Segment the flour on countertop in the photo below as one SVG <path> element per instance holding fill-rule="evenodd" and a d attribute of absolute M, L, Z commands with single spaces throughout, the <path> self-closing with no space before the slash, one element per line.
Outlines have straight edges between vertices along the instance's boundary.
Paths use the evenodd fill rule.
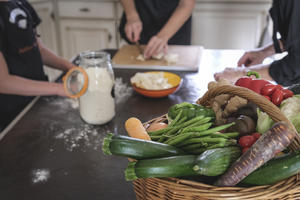
<path fill-rule="evenodd" d="M 79 150 L 85 151 L 85 148 L 91 148 L 95 150 L 99 150 L 101 148 L 101 144 L 103 140 L 103 137 L 108 133 L 113 132 L 107 128 L 107 126 L 100 127 L 94 128 L 94 126 L 86 124 L 84 124 L 79 127 L 66 129 L 62 132 L 55 135 L 55 139 L 62 140 L 63 140 L 65 146 L 68 151 L 72 151 L 76 149 L 81 149 Z"/>
<path fill-rule="evenodd" d="M 44 182 L 48 180 L 50 176 L 50 171 L 47 169 L 35 169 L 37 170 L 33 170 L 32 175 L 33 176 L 32 181 L 34 183 Z"/>
<path fill-rule="evenodd" d="M 65 148 L 69 151 L 84 151 L 92 149 L 98 151 L 101 149 L 101 145 L 103 140 L 107 133 L 115 132 L 117 131 L 110 130 L 109 125 L 95 126 L 83 123 L 78 123 L 79 111 L 75 111 L 70 113 L 67 118 L 64 119 L 64 129 L 63 130 L 61 122 L 54 119 L 48 119 L 47 123 L 47 127 L 46 131 L 56 140 L 63 144 Z M 57 113 L 65 113 L 70 111 L 70 109 L 79 109 L 79 102 L 77 99 L 63 98 L 51 97 L 43 98 L 43 100 L 47 102 L 47 104 L 54 106 Z M 124 83 L 122 78 L 116 78 L 114 92 L 115 90 L 115 98 L 116 104 L 126 103 L 126 100 L 132 95 L 133 91 L 132 87 L 126 83 Z M 52 146 L 49 148 L 49 152 L 55 152 L 56 150 L 55 146 Z"/>
<path fill-rule="evenodd" d="M 132 93 L 133 91 L 132 87 L 130 86 L 128 86 L 128 84 L 123 82 L 122 78 L 116 78 L 115 81 L 115 86 L 114 88 L 115 92 L 115 96 L 116 104 L 119 104 L 124 101 L 128 99 Z"/>
<path fill-rule="evenodd" d="M 74 99 L 68 98 L 67 97 L 62 99 L 62 98 L 49 97 L 47 98 L 42 99 L 50 104 L 61 107 L 64 107 L 69 106 L 74 109 L 78 109 L 79 108 L 79 104 L 78 99 Z"/>
<path fill-rule="evenodd" d="M 78 99 L 76 99 L 66 98 L 65 101 L 70 104 L 73 109 L 78 109 L 79 105 L 79 103 Z"/>

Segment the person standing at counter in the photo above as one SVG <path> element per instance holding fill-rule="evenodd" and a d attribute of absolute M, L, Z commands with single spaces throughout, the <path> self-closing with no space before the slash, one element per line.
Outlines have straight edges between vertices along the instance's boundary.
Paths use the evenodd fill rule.
<path fill-rule="evenodd" d="M 188 45 L 191 43 L 191 15 L 195 4 L 195 0 L 121 0 L 124 10 L 119 29 L 122 38 L 124 38 L 129 43 L 138 43 L 147 45 L 144 52 L 144 57 L 149 59 L 152 55 L 156 55 L 162 52 L 167 52 L 167 44 Z"/>
<path fill-rule="evenodd" d="M 26 0 L 0 0 L 0 114 L 0 131 L 11 122 L 16 115 L 33 99 L 33 96 L 44 95 L 53 95 L 66 96 L 64 91 L 63 84 L 57 83 L 51 83 L 47 81 L 47 77 L 44 73 L 43 68 L 43 63 L 54 68 L 66 71 L 74 66 L 68 61 L 57 56 L 43 45 L 35 29 L 41 21 L 37 14 L 31 6 Z"/>
<path fill-rule="evenodd" d="M 231 68 L 227 68 L 223 71 L 215 74 L 215 80 L 223 79 L 223 78 L 234 81 L 240 77 L 246 74 L 246 72 L 250 70 L 259 72 L 262 77 L 269 80 L 274 80 L 279 84 L 286 86 L 300 82 L 300 7 L 300 0 L 273 0 L 273 4 L 270 13 L 274 24 L 273 31 L 273 43 L 265 47 L 255 50 L 247 52 L 242 56 L 238 62 L 238 67 L 243 65 L 246 67 Z M 268 65 L 262 65 L 261 63 L 265 58 L 274 54 L 283 52 L 286 51 L 289 53 L 285 57 Z M 277 40 L 277 32 L 280 32 L 281 38 Z"/>

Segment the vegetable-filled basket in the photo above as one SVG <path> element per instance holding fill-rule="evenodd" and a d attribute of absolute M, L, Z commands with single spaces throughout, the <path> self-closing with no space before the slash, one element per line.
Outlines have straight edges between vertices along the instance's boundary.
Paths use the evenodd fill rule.
<path fill-rule="evenodd" d="M 300 199 L 300 181 L 297 174 L 273 185 L 269 185 L 246 187 L 219 187 L 194 181 L 176 178 L 151 178 L 143 179 L 141 178 L 133 181 L 135 191 L 137 199 L 142 200 L 150 200 L 155 199 L 159 200 L 163 199 L 186 200 L 190 200 L 203 199 L 208 200 L 231 199 L 242 200 L 256 199 L 254 200 L 263 199 L 278 199 L 282 200 L 293 199 Z M 198 104 L 209 106 L 211 99 L 220 94 L 227 94 L 236 95 L 246 99 L 256 104 L 259 108 L 267 113 L 275 122 L 284 121 L 288 123 L 293 129 L 294 127 L 281 112 L 280 109 L 264 97 L 246 88 L 229 85 L 221 85 L 223 86 L 218 86 L 207 91 L 204 96 L 197 101 Z M 300 148 L 300 138 L 297 134 L 289 147 L 294 151 Z M 150 124 L 160 120 L 162 121 L 166 120 L 166 116 L 162 116 L 145 123 L 144 126 L 148 126 Z"/>

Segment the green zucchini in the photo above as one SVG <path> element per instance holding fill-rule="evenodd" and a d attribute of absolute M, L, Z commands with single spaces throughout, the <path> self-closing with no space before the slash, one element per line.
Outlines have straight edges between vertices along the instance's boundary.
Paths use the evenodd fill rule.
<path fill-rule="evenodd" d="M 103 153 L 107 155 L 115 155 L 124 156 L 136 159 L 156 158 L 169 156 L 182 155 L 184 154 L 184 151 L 173 146 L 161 143 L 134 138 L 125 136 L 117 135 L 110 133 L 104 139 L 102 147 Z"/>
<path fill-rule="evenodd" d="M 176 156 L 160 158 L 152 159 L 140 160 L 136 162 L 130 162 L 128 166 L 125 171 L 125 178 L 128 182 L 139 178 L 143 178 L 166 177 L 173 177 L 190 176 L 197 175 L 193 168 L 196 156 L 192 155 L 185 155 L 183 156 Z"/>
<path fill-rule="evenodd" d="M 238 159 L 238 158 L 241 154 L 241 151 L 239 147 L 235 146 L 229 146 L 231 147 L 227 147 L 212 149 L 208 150 L 204 152 L 196 158 L 194 167 L 193 168 L 197 174 L 208 176 L 217 176 L 222 174 L 227 170 L 231 163 Z"/>
<path fill-rule="evenodd" d="M 275 159 L 271 160 L 261 167 L 253 172 L 244 179 L 240 183 L 251 185 L 266 185 L 273 184 L 287 178 L 292 176 L 300 172 L 300 151 L 298 151 L 282 157 Z"/>

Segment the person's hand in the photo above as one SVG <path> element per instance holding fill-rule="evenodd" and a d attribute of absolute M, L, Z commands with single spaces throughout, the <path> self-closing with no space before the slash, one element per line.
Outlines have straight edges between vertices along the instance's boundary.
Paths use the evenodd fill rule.
<path fill-rule="evenodd" d="M 246 75 L 247 70 L 244 68 L 238 67 L 240 68 L 226 68 L 221 72 L 215 73 L 214 76 L 215 80 L 218 81 L 222 79 L 226 79 L 233 83 L 235 83 L 237 79 L 238 79 L 243 76 Z"/>
<path fill-rule="evenodd" d="M 56 93 L 58 96 L 67 97 L 67 95 L 64 89 L 64 85 L 63 84 L 59 84 L 58 82 L 57 87 Z"/>
<path fill-rule="evenodd" d="M 68 70 L 70 70 L 70 69 L 78 67 L 79 66 L 72 64 L 74 63 L 70 63 L 68 66 Z"/>
<path fill-rule="evenodd" d="M 249 51 L 247 52 L 239 59 L 238 64 L 239 67 L 243 66 L 243 65 L 247 67 L 249 66 L 261 64 L 263 61 L 268 55 L 262 50 L 256 50 L 252 51 Z"/>
<path fill-rule="evenodd" d="M 148 43 L 144 51 L 144 56 L 146 59 L 151 58 L 152 55 L 156 55 L 162 52 L 166 53 L 168 45 L 167 44 L 167 40 L 161 37 L 155 36 L 153 36 Z"/>
<path fill-rule="evenodd" d="M 142 23 L 140 19 L 138 18 L 134 18 L 136 19 L 132 19 L 128 20 L 125 26 L 125 31 L 126 35 L 129 40 L 130 41 L 134 43 L 138 41 L 140 38 L 140 34 L 142 30 Z"/>

